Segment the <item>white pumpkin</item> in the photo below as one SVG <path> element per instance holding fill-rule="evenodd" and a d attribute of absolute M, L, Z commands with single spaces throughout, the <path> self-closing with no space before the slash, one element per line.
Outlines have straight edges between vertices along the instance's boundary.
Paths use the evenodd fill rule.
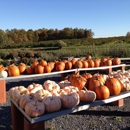
<path fill-rule="evenodd" d="M 4 70 L 0 72 L 0 78 L 4 78 L 8 77 L 8 75 L 7 71 Z"/>

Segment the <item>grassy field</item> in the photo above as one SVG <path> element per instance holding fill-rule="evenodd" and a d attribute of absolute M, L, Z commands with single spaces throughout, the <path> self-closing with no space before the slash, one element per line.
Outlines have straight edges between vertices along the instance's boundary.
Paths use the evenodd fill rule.
<path fill-rule="evenodd" d="M 11 54 L 9 53 L 13 53 L 15 55 L 15 53 L 36 53 L 40 56 L 37 58 L 41 58 L 46 60 L 49 61 L 57 60 L 62 58 L 63 57 L 84 57 L 91 54 L 94 59 L 97 58 L 108 57 L 130 57 L 130 44 L 128 43 L 114 43 L 113 41 L 113 43 L 98 45 L 79 45 L 81 44 L 74 45 L 70 45 L 63 47 L 60 49 L 56 47 L 37 47 L 33 48 L 29 47 L 30 48 L 24 48 L 6 49 L 0 49 L 0 54 L 1 58 L 5 56 Z M 14 56 L 15 57 L 17 58 L 17 56 Z M 31 58 L 33 58 L 32 56 Z"/>

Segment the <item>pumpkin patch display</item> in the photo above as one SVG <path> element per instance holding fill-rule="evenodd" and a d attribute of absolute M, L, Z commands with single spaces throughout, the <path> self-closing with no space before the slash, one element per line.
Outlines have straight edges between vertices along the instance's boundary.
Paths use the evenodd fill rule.
<path fill-rule="evenodd" d="M 67 108 L 72 108 L 78 105 L 80 101 L 80 97 L 79 97 L 78 93 L 72 92 L 74 93 L 70 93 L 66 95 L 67 94 L 62 94 L 60 97 L 62 105 L 62 107 Z"/>
<path fill-rule="evenodd" d="M 55 96 L 50 96 L 45 98 L 44 97 L 43 103 L 45 104 L 45 108 L 46 112 L 50 113 L 53 112 L 60 110 L 61 106 L 61 101 L 59 97 Z"/>
<path fill-rule="evenodd" d="M 45 106 L 43 102 L 39 102 L 38 100 L 32 100 L 32 101 L 26 104 L 25 109 L 26 114 L 31 117 L 37 117 L 44 114 L 45 110 Z"/>

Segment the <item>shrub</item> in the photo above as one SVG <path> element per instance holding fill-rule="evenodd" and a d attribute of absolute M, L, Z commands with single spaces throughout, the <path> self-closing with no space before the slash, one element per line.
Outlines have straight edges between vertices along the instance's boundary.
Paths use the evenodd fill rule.
<path fill-rule="evenodd" d="M 56 41 L 55 46 L 59 48 L 60 49 L 63 47 L 67 46 L 67 45 L 64 41 L 60 40 L 58 41 Z"/>

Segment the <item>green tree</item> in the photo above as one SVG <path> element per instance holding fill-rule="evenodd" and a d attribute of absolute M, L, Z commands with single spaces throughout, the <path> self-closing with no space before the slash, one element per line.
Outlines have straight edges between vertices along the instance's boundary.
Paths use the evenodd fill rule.
<path fill-rule="evenodd" d="M 0 28 L 0 44 L 5 44 L 7 41 L 7 37 L 6 33 L 2 30 Z"/>

